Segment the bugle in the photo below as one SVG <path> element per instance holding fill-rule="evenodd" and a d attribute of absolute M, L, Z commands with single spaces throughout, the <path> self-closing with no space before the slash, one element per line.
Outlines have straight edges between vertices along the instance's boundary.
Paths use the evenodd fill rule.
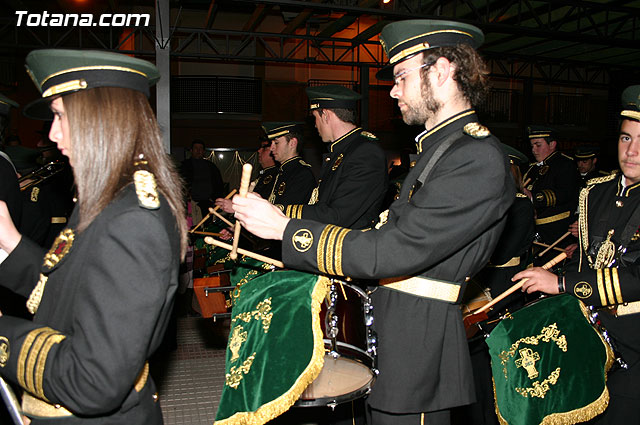
<path fill-rule="evenodd" d="M 53 161 L 46 164 L 35 170 L 30 173 L 23 176 L 18 179 L 20 186 L 20 190 L 22 191 L 26 190 L 31 187 L 39 184 L 62 171 L 66 165 L 63 161 Z"/>

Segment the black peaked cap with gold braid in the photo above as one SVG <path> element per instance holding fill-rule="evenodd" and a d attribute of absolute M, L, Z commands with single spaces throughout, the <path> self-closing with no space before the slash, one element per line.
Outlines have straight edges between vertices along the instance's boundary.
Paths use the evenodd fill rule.
<path fill-rule="evenodd" d="M 8 115 L 11 108 L 18 108 L 19 104 L 14 101 L 1 94 L 0 95 L 0 116 L 6 116 Z"/>
<path fill-rule="evenodd" d="M 304 123 L 300 122 L 265 122 L 262 124 L 262 128 L 266 135 L 269 140 L 272 140 L 278 137 L 283 136 L 292 132 L 302 133 Z"/>
<path fill-rule="evenodd" d="M 393 67 L 398 63 L 410 58 L 423 51 L 438 47 L 455 46 L 459 44 L 468 44 L 477 49 L 484 42 L 484 35 L 480 29 L 472 25 L 455 21 L 417 19 L 394 22 L 385 26 L 382 30 L 380 36 L 380 42 L 390 62 L 376 74 L 376 78 L 383 80 L 393 80 Z"/>
<path fill-rule="evenodd" d="M 311 111 L 321 108 L 332 109 L 348 109 L 355 110 L 357 107 L 357 103 L 362 97 L 360 94 L 346 87 L 338 85 L 324 85 L 322 86 L 307 87 L 306 92 L 309 99 Z"/>
<path fill-rule="evenodd" d="M 51 119 L 51 114 L 48 110 L 48 103 L 58 96 L 62 96 L 82 90 L 100 87 L 116 87 L 127 88 L 142 92 L 149 97 L 149 87 L 155 84 L 160 78 L 157 68 L 150 62 L 122 54 L 104 51 L 87 50 L 45 49 L 30 52 L 27 56 L 25 65 L 28 73 L 38 89 L 42 93 L 42 97 L 26 106 L 24 112 L 26 116 L 38 119 Z"/>
<path fill-rule="evenodd" d="M 556 136 L 556 131 L 552 128 L 547 126 L 539 125 L 531 125 L 527 127 L 527 136 L 529 140 L 539 138 L 543 138 L 550 142 L 556 140 L 557 134 Z"/>
<path fill-rule="evenodd" d="M 623 91 L 622 96 L 622 108 L 621 115 L 623 118 L 627 118 L 635 120 L 640 122 L 640 85 L 635 85 L 627 88 Z"/>

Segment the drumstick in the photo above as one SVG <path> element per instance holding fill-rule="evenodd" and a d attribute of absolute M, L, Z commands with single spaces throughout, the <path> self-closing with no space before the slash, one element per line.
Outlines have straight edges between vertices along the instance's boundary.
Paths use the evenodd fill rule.
<path fill-rule="evenodd" d="M 219 213 L 218 213 L 214 210 L 210 208 L 210 213 L 214 215 L 226 224 L 231 227 L 234 227 L 234 224 Z"/>
<path fill-rule="evenodd" d="M 192 233 L 197 229 L 210 217 L 211 213 L 211 209 L 210 207 L 210 212 L 192 229 L 188 232 Z M 237 190 L 233 189 L 225 198 L 225 199 L 229 199 L 230 198 L 235 194 Z M 214 211 L 220 208 L 219 206 L 215 206 Z"/>
<path fill-rule="evenodd" d="M 243 166 L 241 179 L 239 191 L 239 196 L 244 198 L 247 194 L 249 184 L 252 170 L 252 165 L 246 162 Z M 233 245 L 231 250 L 230 255 L 231 260 L 237 260 L 237 255 L 238 243 L 240 235 L 241 226 L 240 222 L 236 220 L 234 232 L 234 236 Z"/>
<path fill-rule="evenodd" d="M 525 187 L 530 183 L 531 179 L 532 178 L 527 178 L 523 183 L 523 187 Z"/>
<path fill-rule="evenodd" d="M 483 312 L 487 310 L 500 301 L 505 298 L 512 293 L 521 288 L 528 278 L 523 278 L 511 287 L 488 303 L 479 309 L 472 313 L 475 314 L 473 315 Z M 543 269 L 547 270 L 551 268 L 558 263 L 567 257 L 566 253 L 562 253 L 557 256 L 542 266 Z"/>
<path fill-rule="evenodd" d="M 547 248 L 548 247 L 550 247 L 550 245 L 535 241 L 534 240 L 533 244 Z M 561 252 L 565 252 L 567 251 L 561 248 L 556 247 L 552 247 L 553 250 L 556 250 Z"/>
<path fill-rule="evenodd" d="M 284 268 L 284 264 L 280 261 L 240 248 L 237 248 L 237 252 L 248 257 L 271 264 L 277 267 Z M 232 245 L 222 242 L 211 237 L 205 237 L 204 239 L 205 243 L 220 247 L 228 250 L 232 250 Z"/>
<path fill-rule="evenodd" d="M 221 233 L 216 233 L 201 231 L 195 231 L 191 233 L 193 233 L 198 234 L 211 236 L 220 237 L 222 236 Z"/>
<path fill-rule="evenodd" d="M 541 257 L 554 247 L 565 238 L 570 235 L 571 235 L 571 232 L 567 232 L 554 242 L 548 247 L 540 253 L 536 256 L 538 257 Z"/>

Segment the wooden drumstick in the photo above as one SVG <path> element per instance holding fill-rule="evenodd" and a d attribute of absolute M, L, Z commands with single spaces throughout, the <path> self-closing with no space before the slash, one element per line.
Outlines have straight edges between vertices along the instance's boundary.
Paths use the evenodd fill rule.
<path fill-rule="evenodd" d="M 191 233 L 205 235 L 210 236 L 221 237 L 222 235 L 223 234 L 217 233 L 208 232 L 202 231 L 195 231 Z"/>
<path fill-rule="evenodd" d="M 210 213 L 212 214 L 229 226 L 232 227 L 234 227 L 234 223 L 233 223 L 219 213 L 217 213 L 214 209 L 210 208 Z"/>
<path fill-rule="evenodd" d="M 567 232 L 550 245 L 544 250 L 537 255 L 538 258 L 541 257 L 554 247 L 565 238 L 570 235 L 571 235 L 571 232 Z"/>
<path fill-rule="evenodd" d="M 211 213 L 211 207 L 209 213 L 192 229 L 188 232 L 192 233 L 197 229 L 210 217 Z M 233 189 L 225 198 L 225 199 L 229 199 L 235 194 L 237 190 Z M 217 206 L 216 206 L 212 209 L 215 211 L 221 207 Z"/>
<path fill-rule="evenodd" d="M 523 183 L 523 187 L 525 187 L 530 183 L 531 179 L 532 178 L 527 178 Z"/>
<path fill-rule="evenodd" d="M 521 288 L 526 281 L 528 281 L 528 278 L 523 278 L 511 287 L 488 303 L 479 309 L 472 313 L 475 315 L 483 312 L 487 310 L 500 301 L 505 298 L 512 293 Z M 551 268 L 558 263 L 566 258 L 567 254 L 563 252 L 542 266 L 543 269 L 547 270 Z"/>
<path fill-rule="evenodd" d="M 243 166 L 241 179 L 239 191 L 239 196 L 244 198 L 247 194 L 251 176 L 252 169 L 252 165 L 246 162 Z M 232 247 L 230 255 L 231 260 L 237 260 L 237 255 L 238 243 L 240 235 L 241 226 L 240 222 L 236 220 L 234 232 L 234 238 Z"/>
<path fill-rule="evenodd" d="M 280 261 L 246 250 L 241 248 L 237 248 L 237 252 L 241 254 L 260 261 L 271 264 L 275 266 L 280 268 L 284 268 L 284 264 Z M 211 237 L 204 237 L 205 244 L 206 243 L 229 250 L 232 250 L 232 245 L 222 242 Z"/>
<path fill-rule="evenodd" d="M 547 248 L 551 246 L 550 245 L 535 241 L 534 240 L 533 244 L 536 245 Z M 561 248 L 556 247 L 552 247 L 552 249 L 558 251 L 562 252 L 566 252 L 567 251 Z"/>

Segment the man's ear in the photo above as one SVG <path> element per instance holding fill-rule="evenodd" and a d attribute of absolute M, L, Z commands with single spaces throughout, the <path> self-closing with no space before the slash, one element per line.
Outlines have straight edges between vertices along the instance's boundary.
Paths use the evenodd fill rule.
<path fill-rule="evenodd" d="M 553 140 L 554 141 L 549 142 L 549 145 L 552 150 L 556 150 L 557 148 L 557 141 Z"/>
<path fill-rule="evenodd" d="M 437 73 L 437 84 L 442 85 L 447 79 L 450 75 L 453 78 L 452 72 L 454 71 L 454 66 L 449 60 L 444 57 L 439 57 L 436 61 L 432 67 Z"/>
<path fill-rule="evenodd" d="M 289 141 L 290 145 L 294 147 L 297 153 L 298 139 L 296 137 L 292 137 Z"/>

